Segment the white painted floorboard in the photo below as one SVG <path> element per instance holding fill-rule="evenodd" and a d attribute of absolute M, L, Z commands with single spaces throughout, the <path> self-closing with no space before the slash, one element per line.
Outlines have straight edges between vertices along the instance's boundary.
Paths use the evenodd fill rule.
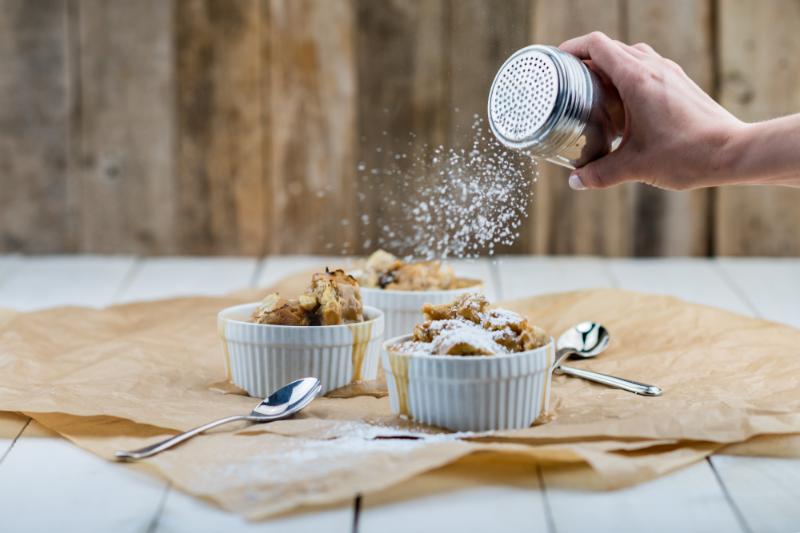
<path fill-rule="evenodd" d="M 155 517 L 167 486 L 165 482 L 108 462 L 78 448 L 60 437 L 32 436 L 35 423 L 31 423 L 22 434 L 0 467 L 0 494 L 9 495 L 0 498 L 0 516 L 13 517 L 9 531 L 60 531 L 69 532 L 100 531 L 144 531 Z M 0 289 L 0 306 L 8 296 L 19 310 L 33 309 L 66 304 L 105 306 L 110 304 L 132 272 L 134 258 L 65 257 L 23 258 L 16 267 L 9 282 Z"/>
<path fill-rule="evenodd" d="M 221 295 L 250 286 L 253 282 L 257 272 L 258 260 L 251 258 L 204 258 L 170 257 L 149 259 L 138 262 L 135 274 L 128 284 L 122 290 L 118 299 L 118 303 L 142 300 L 146 300 L 195 295 Z"/>
<path fill-rule="evenodd" d="M 760 317 L 770 320 L 781 322 L 800 328 L 800 259 L 726 258 L 717 260 L 725 276 L 738 288 Z"/>
<path fill-rule="evenodd" d="M 733 291 L 720 274 L 717 266 L 712 260 L 702 259 L 678 258 L 680 259 L 615 259 L 607 260 L 607 265 L 615 285 L 625 289 L 674 296 L 692 302 L 708 305 L 743 314 L 751 314 L 750 310 L 740 296 Z"/>
<path fill-rule="evenodd" d="M 643 290 L 646 284 L 658 283 L 659 291 L 692 301 L 714 305 L 747 315 L 764 316 L 769 315 L 779 322 L 793 317 L 785 311 L 792 294 L 800 303 L 800 262 L 792 260 L 777 261 L 756 259 L 710 261 L 685 259 L 681 260 L 612 260 L 609 266 L 616 283 L 624 288 Z M 794 494 L 786 491 L 785 487 L 796 483 L 800 476 L 800 460 L 779 460 L 755 457 L 713 456 L 710 460 L 747 526 L 753 531 L 800 531 L 800 506 L 787 506 L 785 500 L 794 498 Z M 758 504 L 754 504 L 754 494 L 766 496 L 756 500 Z M 760 471 L 763 475 L 746 475 Z M 796 276 L 789 275 L 795 270 L 799 271 Z"/>
<path fill-rule="evenodd" d="M 743 314 L 752 315 L 752 311 L 743 298 L 721 276 L 717 265 L 712 261 L 693 259 L 669 259 L 665 260 L 633 259 L 608 260 L 609 271 L 615 286 L 625 289 L 666 294 L 697 303 L 712 305 Z M 716 502 L 724 493 L 722 488 L 713 476 L 710 462 L 705 462 L 701 465 L 697 465 L 699 469 L 708 471 L 712 476 L 705 475 L 703 479 L 709 485 L 709 492 L 715 495 Z M 731 506 L 730 511 L 736 511 Z M 711 488 L 715 485 L 719 488 Z"/>
<path fill-rule="evenodd" d="M 78 305 L 96 307 L 108 305 L 132 268 L 134 261 L 132 257 L 72 256 L 42 256 L 31 258 L 20 258 L 3 277 L 0 281 L 0 307 L 12 308 L 21 311 L 30 311 L 49 307 L 65 305 Z"/>
<path fill-rule="evenodd" d="M 497 259 L 496 265 L 500 274 L 498 291 L 504 299 L 514 299 L 556 292 L 564 292 L 582 289 L 613 286 L 606 267 L 602 260 L 589 257 L 564 257 L 516 256 L 502 256 Z"/>
<path fill-rule="evenodd" d="M 142 532 L 155 517 L 166 487 L 164 482 L 122 466 L 109 463 L 58 437 L 26 437 L 24 433 L 0 466 L 0 531 L 18 533 L 56 531 L 64 533 L 83 533 L 91 531 Z"/>
<path fill-rule="evenodd" d="M 547 498 L 556 531 L 701 531 L 712 531 L 707 526 L 719 525 L 718 531 L 739 531 L 725 527 L 737 523 L 731 521 L 735 516 L 727 504 L 723 490 L 718 484 L 708 463 L 703 462 L 689 468 L 631 488 L 612 492 L 579 492 L 564 490 L 548 490 Z M 545 280 L 553 289 L 541 292 L 550 292 L 614 286 L 636 290 L 650 283 L 649 263 L 630 260 L 613 261 L 614 269 L 610 268 L 609 261 L 589 258 L 522 258 L 498 263 L 499 277 L 504 285 L 510 283 L 517 290 L 524 280 Z M 652 528 L 642 527 L 657 509 L 672 509 L 663 513 L 675 517 L 662 523 L 671 526 L 662 528 L 657 522 Z M 680 296 L 673 291 L 680 286 L 678 282 L 662 284 L 662 293 Z M 704 522 L 697 523 L 686 520 L 701 508 L 706 514 Z M 659 275 L 679 279 L 689 274 L 685 271 L 672 274 L 667 269 Z M 545 486 L 553 475 L 551 470 L 543 469 Z M 665 498 L 669 494 L 669 504 L 665 507 Z M 580 509 L 580 512 L 569 512 L 569 509 Z M 686 514 L 681 518 L 677 517 L 678 512 Z M 622 520 L 623 515 L 629 517 L 629 521 Z M 697 502 L 709 503 L 705 507 Z M 677 523 L 682 527 L 673 529 Z"/>
<path fill-rule="evenodd" d="M 667 476 L 628 488 L 615 491 L 574 491 L 548 488 L 547 498 L 551 508 L 557 533 L 610 532 L 638 532 L 657 533 L 694 532 L 699 533 L 738 532 L 742 530 L 720 487 L 707 463 L 703 461 Z M 545 487 L 553 482 L 553 475 L 545 468 L 543 472 Z"/>
<path fill-rule="evenodd" d="M 220 532 L 231 533 L 313 533 L 317 532 L 348 533 L 352 531 L 354 515 L 352 505 L 344 506 L 315 512 L 276 517 L 267 521 L 257 522 L 249 522 L 234 514 L 226 512 L 202 501 L 172 489 L 168 494 L 156 525 L 151 533 L 216 533 Z"/>
<path fill-rule="evenodd" d="M 719 455 L 712 458 L 713 463 L 732 499 L 740 511 L 746 523 L 751 531 L 761 533 L 800 532 L 800 460 L 795 459 L 727 456 Z"/>
<path fill-rule="evenodd" d="M 0 462 L 1 464 L 14 442 L 14 439 L 24 427 L 26 423 L 25 418 L 11 413 L 0 413 Z M 0 291 L 7 277 L 19 260 L 19 257 L 15 255 L 0 255 Z M 0 303 L 0 313 L 11 306 L 4 306 Z"/>
<path fill-rule="evenodd" d="M 0 466 L 0 531 L 232 531 L 350 531 L 354 514 L 351 506 L 253 524 L 168 488 L 165 483 L 120 465 L 105 462 L 60 439 L 35 437 L 27 429 Z M 456 266 L 464 274 L 503 280 L 495 287 L 498 299 L 601 286 L 619 286 L 642 291 L 657 284 L 656 291 L 741 312 L 751 309 L 764 317 L 800 325 L 800 265 L 798 261 L 722 260 L 717 263 L 700 260 L 641 261 L 582 258 L 505 257 L 495 267 L 483 262 Z M 140 261 L 135 269 L 133 258 L 0 256 L 0 306 L 23 310 L 63 304 L 106 305 L 115 297 L 130 300 L 195 293 L 219 294 L 247 286 L 255 279 L 264 286 L 289 273 L 329 263 L 331 258 L 267 258 L 259 272 L 255 260 L 176 258 Z M 548 489 L 546 500 L 556 531 L 740 531 L 742 527 L 707 462 L 620 492 L 588 493 Z M 523 484 L 466 484 L 459 489 L 421 497 L 415 497 L 412 479 L 409 497 L 383 505 L 375 496 L 364 496 L 359 531 L 425 531 L 445 531 L 457 525 L 461 531 L 547 531 L 543 494 L 534 475 Z M 800 531 L 799 461 L 718 456 L 711 459 L 728 493 L 751 531 Z M 515 287 L 514 294 L 503 294 L 503 287 Z M 545 486 L 550 474 L 544 470 Z"/>
<path fill-rule="evenodd" d="M 711 462 L 750 529 L 755 532 L 798 532 L 800 528 L 800 460 L 755 457 L 713 456 Z M 800 259 L 749 259 L 720 259 L 719 265 L 724 277 L 731 286 L 748 304 L 756 316 L 800 327 Z"/>
<path fill-rule="evenodd" d="M 363 497 L 359 523 L 359 533 L 403 533 L 411 531 L 418 533 L 464 532 L 543 533 L 548 532 L 547 511 L 535 467 L 504 464 L 495 468 L 495 478 L 477 480 L 466 477 L 450 476 L 446 473 L 451 469 L 430 473 L 407 481 L 386 491 L 383 495 L 367 495 Z M 527 475 L 519 475 L 522 468 L 528 470 Z M 432 486 L 438 491 L 425 494 Z"/>
<path fill-rule="evenodd" d="M 0 255 L 0 286 L 1 288 L 5 280 L 7 273 L 11 271 L 18 262 L 20 257 L 17 255 Z"/>
<path fill-rule="evenodd" d="M 15 439 L 25 427 L 28 422 L 28 418 L 24 416 L 14 413 L 0 412 L 0 465 L 8 454 Z"/>

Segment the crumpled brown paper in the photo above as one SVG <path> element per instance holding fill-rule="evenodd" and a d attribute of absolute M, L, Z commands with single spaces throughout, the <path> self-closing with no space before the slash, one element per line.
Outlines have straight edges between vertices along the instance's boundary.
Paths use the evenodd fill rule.
<path fill-rule="evenodd" d="M 263 425 L 220 429 L 142 463 L 140 468 L 153 470 L 184 490 L 253 519 L 301 506 L 328 503 L 379 489 L 474 453 L 592 468 L 593 475 L 564 475 L 569 485 L 615 487 L 646 480 L 698 460 L 725 446 L 752 439 L 760 453 L 769 450 L 771 439 L 784 443 L 800 431 L 799 330 L 665 297 L 605 289 L 545 296 L 507 303 L 556 335 L 571 324 L 588 319 L 603 322 L 612 333 L 611 347 L 600 358 L 573 364 L 660 385 L 666 392 L 661 398 L 645 398 L 561 376 L 554 377 L 553 418 L 549 423 L 522 430 L 463 435 L 418 426 L 391 415 L 386 397 L 321 398 L 295 419 Z M 219 309 L 261 296 L 261 290 L 223 298 L 187 298 L 112 307 L 106 310 L 62 308 L 15 316 L 0 324 L 0 410 L 24 412 L 90 451 L 109 459 L 115 449 L 137 447 L 215 418 L 250 411 L 255 400 L 210 388 L 224 378 L 224 363 L 214 320 Z M 305 275 L 289 279 L 279 289 L 298 283 Z"/>

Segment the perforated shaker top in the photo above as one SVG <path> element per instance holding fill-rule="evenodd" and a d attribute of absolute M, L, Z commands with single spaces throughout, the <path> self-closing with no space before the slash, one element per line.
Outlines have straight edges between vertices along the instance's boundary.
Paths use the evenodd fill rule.
<path fill-rule="evenodd" d="M 552 59 L 547 55 L 536 49 L 523 49 L 509 59 L 498 72 L 493 82 L 489 102 L 489 123 L 502 142 L 521 143 L 536 133 L 548 119 L 554 108 L 558 92 L 558 74 Z"/>

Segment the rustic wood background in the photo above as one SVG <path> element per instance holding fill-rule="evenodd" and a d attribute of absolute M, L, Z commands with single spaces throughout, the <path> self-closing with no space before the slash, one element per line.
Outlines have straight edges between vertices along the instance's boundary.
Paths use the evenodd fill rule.
<path fill-rule="evenodd" d="M 414 131 L 417 142 L 456 144 L 469 128 L 474 113 L 484 114 L 488 85 L 501 61 L 516 49 L 532 42 L 553 43 L 596 29 L 628 42 L 645 41 L 681 64 L 700 85 L 745 120 L 760 120 L 800 110 L 800 2 L 793 0 L 247 0 L 0 0 L 0 252 L 112 252 L 162 254 L 358 253 L 380 226 L 361 223 L 362 210 L 380 219 L 394 183 L 377 178 L 370 191 L 359 191 L 356 168 L 361 161 L 370 168 L 388 164 L 386 150 Z M 565 171 L 543 166 L 521 238 L 510 252 L 615 255 L 800 255 L 800 191 L 777 188 L 733 188 L 673 194 L 634 184 L 602 192 L 574 193 L 567 188 Z"/>

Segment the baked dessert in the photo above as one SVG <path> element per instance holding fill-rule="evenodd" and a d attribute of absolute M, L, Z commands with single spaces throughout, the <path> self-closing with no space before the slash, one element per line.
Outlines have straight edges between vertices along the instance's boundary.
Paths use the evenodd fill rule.
<path fill-rule="evenodd" d="M 310 326 L 351 324 L 364 321 L 363 308 L 358 281 L 341 270 L 330 271 L 326 269 L 325 273 L 315 273 L 306 292 L 296 298 L 288 299 L 276 293 L 267 295 L 252 315 L 252 321 L 261 324 L 296 326 Z"/>
<path fill-rule="evenodd" d="M 465 356 L 490 355 L 530 351 L 543 346 L 550 341 L 542 328 L 528 324 L 527 319 L 512 311 L 490 307 L 489 303 L 483 295 L 475 293 L 468 293 L 461 296 L 452 303 L 437 305 L 426 304 L 422 309 L 425 321 L 415 327 L 411 339 L 394 345 L 391 349 L 399 353 Z"/>
<path fill-rule="evenodd" d="M 383 250 L 378 250 L 367 259 L 362 270 L 357 275 L 361 287 L 406 291 L 447 290 L 465 287 L 475 282 L 467 280 L 461 280 L 456 277 L 451 267 L 439 261 L 406 262 Z"/>
<path fill-rule="evenodd" d="M 554 341 L 516 312 L 491 307 L 484 296 L 467 292 L 448 304 L 423 305 L 424 322 L 416 324 L 411 335 L 406 334 L 389 339 L 383 345 L 382 362 L 390 398 L 391 412 L 418 422 L 457 431 L 482 431 L 528 427 L 547 412 L 550 396 L 552 367 L 555 360 Z"/>

